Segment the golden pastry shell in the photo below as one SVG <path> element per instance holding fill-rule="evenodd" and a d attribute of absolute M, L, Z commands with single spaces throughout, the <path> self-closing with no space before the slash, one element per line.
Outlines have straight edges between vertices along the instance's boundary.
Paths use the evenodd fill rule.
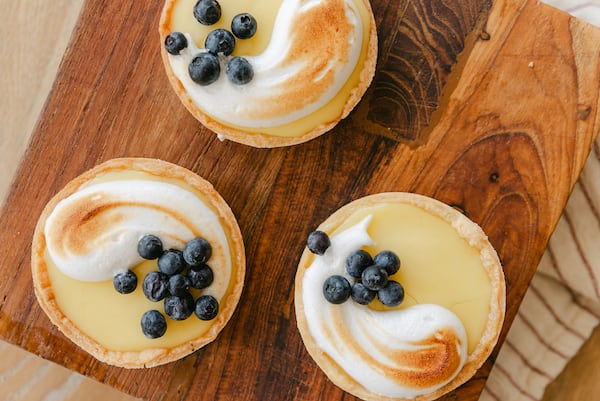
<path fill-rule="evenodd" d="M 367 196 L 347 204 L 328 217 L 317 229 L 329 233 L 333 231 L 358 210 L 386 203 L 400 203 L 413 205 L 435 216 L 439 217 L 454 227 L 457 233 L 479 252 L 482 265 L 489 277 L 492 289 L 490 301 L 490 309 L 487 324 L 477 346 L 468 356 L 464 366 L 454 379 L 444 386 L 428 394 L 415 397 L 412 401 L 427 401 L 434 400 L 456 388 L 471 378 L 486 360 L 492 351 L 498 340 L 504 319 L 505 311 L 505 282 L 502 267 L 496 252 L 481 228 L 457 210 L 432 198 L 417 194 L 401 192 L 389 192 Z M 298 329 L 309 354 L 333 383 L 345 391 L 363 399 L 374 401 L 408 401 L 408 399 L 394 398 L 373 394 L 353 379 L 336 363 L 318 347 L 310 333 L 305 316 L 302 298 L 302 279 L 308 265 L 307 261 L 312 255 L 306 247 L 300 260 L 295 280 L 295 307 Z"/>
<path fill-rule="evenodd" d="M 180 166 L 157 159 L 139 158 L 120 158 L 107 161 L 85 172 L 71 181 L 49 201 L 41 214 L 34 232 L 32 243 L 32 276 L 35 294 L 39 304 L 51 321 L 65 335 L 80 347 L 99 360 L 108 364 L 126 368 L 141 368 L 157 366 L 178 360 L 213 341 L 232 316 L 241 295 L 245 273 L 245 252 L 242 236 L 234 215 L 228 205 L 210 183 L 194 173 Z M 232 247 L 231 252 L 236 271 L 229 295 L 221 301 L 219 313 L 206 333 L 172 348 L 156 348 L 139 351 L 116 351 L 107 349 L 82 331 L 63 313 L 56 301 L 44 257 L 45 247 L 44 229 L 46 220 L 60 201 L 74 193 L 83 185 L 102 174 L 120 171 L 135 171 L 147 173 L 159 177 L 179 180 L 203 194 L 205 200 L 219 217 Z"/>

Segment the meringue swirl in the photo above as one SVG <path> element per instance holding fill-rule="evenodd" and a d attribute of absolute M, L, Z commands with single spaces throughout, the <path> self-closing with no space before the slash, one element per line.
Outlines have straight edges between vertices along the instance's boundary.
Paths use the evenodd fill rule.
<path fill-rule="evenodd" d="M 302 296 L 306 319 L 310 333 L 319 348 L 333 359 L 352 378 L 372 393 L 389 397 L 412 398 L 435 391 L 451 381 L 461 370 L 467 359 L 467 336 L 461 320 L 450 310 L 436 304 L 419 304 L 407 308 L 380 311 L 355 303 L 350 300 L 340 305 L 334 305 L 327 302 L 322 294 L 322 285 L 326 278 L 336 273 L 352 280 L 345 270 L 345 260 L 350 253 L 364 246 L 374 245 L 367 231 L 372 216 L 369 215 L 359 223 L 332 237 L 330 246 L 323 256 L 316 256 L 303 275 Z"/>
<path fill-rule="evenodd" d="M 137 244 L 140 238 L 147 234 L 154 234 L 162 240 L 164 248 L 181 248 L 190 239 L 200 236 L 208 240 L 213 248 L 213 261 L 223 267 L 223 284 L 210 289 L 218 294 L 225 292 L 232 265 L 227 238 L 217 216 L 197 195 L 178 185 L 157 181 L 138 179 L 128 179 L 96 183 L 81 189 L 58 203 L 47 219 L 44 230 L 48 254 L 61 272 L 70 277 L 82 281 L 99 281 L 112 280 L 115 274 L 132 268 L 144 260 L 137 254 Z"/>
<path fill-rule="evenodd" d="M 283 0 L 275 21 L 270 42 L 261 54 L 246 57 L 254 69 L 254 79 L 245 85 L 233 85 L 225 75 L 226 61 L 221 59 L 221 73 L 218 81 L 206 86 L 201 86 L 192 81 L 188 72 L 188 65 L 197 54 L 207 50 L 197 48 L 189 33 L 185 33 L 189 46 L 176 56 L 168 55 L 171 68 L 195 104 L 212 117 L 230 125 L 253 128 L 264 128 L 275 127 L 295 121 L 312 113 L 327 104 L 343 87 L 353 72 L 360 58 L 363 34 L 363 27 L 359 11 L 352 0 Z"/>

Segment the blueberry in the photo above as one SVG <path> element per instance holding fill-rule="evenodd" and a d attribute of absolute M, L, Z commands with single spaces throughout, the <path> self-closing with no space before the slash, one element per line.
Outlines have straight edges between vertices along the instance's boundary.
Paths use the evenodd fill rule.
<path fill-rule="evenodd" d="M 380 251 L 374 258 L 374 264 L 384 268 L 387 272 L 389 276 L 393 275 L 399 270 L 400 266 L 400 261 L 398 257 L 394 252 L 390 251 Z"/>
<path fill-rule="evenodd" d="M 369 267 L 364 270 L 361 277 L 363 285 L 370 290 L 374 291 L 378 291 L 386 285 L 388 281 L 388 276 L 387 272 L 384 268 L 377 265 L 374 265 Z"/>
<path fill-rule="evenodd" d="M 188 43 L 186 37 L 180 32 L 172 32 L 166 37 L 164 45 L 167 52 L 173 55 L 179 55 L 181 51 L 187 47 Z"/>
<path fill-rule="evenodd" d="M 186 263 L 180 250 L 171 249 L 164 252 L 158 259 L 158 267 L 159 271 L 169 276 L 180 273 L 185 269 Z"/>
<path fill-rule="evenodd" d="M 323 285 L 323 294 L 327 301 L 334 304 L 340 304 L 346 301 L 350 297 L 351 293 L 351 285 L 345 277 L 338 275 L 333 275 L 326 279 Z"/>
<path fill-rule="evenodd" d="M 158 258 L 163 252 L 163 248 L 162 241 L 157 236 L 153 235 L 144 235 L 138 242 L 138 253 L 142 258 L 150 260 Z"/>
<path fill-rule="evenodd" d="M 171 295 L 165 298 L 164 305 L 164 309 L 167 316 L 174 320 L 185 320 L 193 313 L 194 309 L 194 300 L 192 296 L 189 292 L 186 292 L 181 295 Z"/>
<path fill-rule="evenodd" d="M 219 28 L 212 31 L 208 34 L 205 43 L 205 48 L 211 53 L 215 55 L 222 54 L 226 56 L 230 55 L 233 51 L 235 47 L 235 37 L 228 31 L 224 29 Z"/>
<path fill-rule="evenodd" d="M 228 63 L 226 69 L 226 74 L 230 81 L 237 85 L 242 85 L 246 84 L 251 81 L 254 75 L 254 72 L 252 67 L 248 60 L 242 57 L 233 57 Z"/>
<path fill-rule="evenodd" d="M 218 79 L 220 72 L 220 64 L 217 57 L 213 54 L 205 52 L 207 53 L 201 53 L 193 58 L 188 67 L 188 71 L 191 79 L 195 82 L 203 86 L 209 85 Z"/>
<path fill-rule="evenodd" d="M 374 264 L 371 255 L 366 251 L 359 249 L 348 256 L 346 260 L 346 270 L 351 277 L 357 278 L 361 278 L 363 271 L 368 267 Z"/>
<path fill-rule="evenodd" d="M 186 275 L 180 274 L 175 274 L 169 278 L 168 288 L 171 295 L 176 295 L 180 296 L 185 294 L 189 290 L 190 282 Z"/>
<path fill-rule="evenodd" d="M 136 289 L 138 280 L 136 275 L 132 271 L 128 270 L 125 272 L 117 273 L 113 279 L 113 285 L 116 291 L 122 294 L 127 294 L 131 293 Z"/>
<path fill-rule="evenodd" d="M 374 299 L 378 292 L 372 291 L 367 288 L 361 283 L 356 283 L 352 286 L 351 293 L 351 298 L 356 302 L 362 305 L 368 305 Z"/>
<path fill-rule="evenodd" d="M 204 264 L 199 266 L 192 266 L 188 271 L 187 276 L 190 282 L 190 286 L 197 289 L 202 289 L 207 287 L 211 285 L 213 281 L 213 271 L 208 265 Z"/>
<path fill-rule="evenodd" d="M 165 334 L 167 327 L 166 321 L 163 315 L 159 311 L 155 310 L 151 310 L 144 313 L 141 319 L 141 324 L 142 330 L 145 336 L 149 338 L 153 339 L 161 337 Z"/>
<path fill-rule="evenodd" d="M 221 8 L 219 3 L 215 0 L 199 0 L 195 5 L 193 11 L 194 16 L 198 22 L 204 25 L 211 25 L 216 23 L 221 17 Z"/>
<path fill-rule="evenodd" d="M 200 296 L 196 302 L 194 311 L 197 317 L 202 320 L 211 320 L 215 318 L 218 314 L 219 306 L 218 301 L 212 296 L 208 295 Z"/>
<path fill-rule="evenodd" d="M 203 264 L 209 260 L 212 254 L 212 248 L 209 242 L 202 238 L 195 238 L 187 242 L 183 250 L 183 255 L 184 259 L 188 265 L 193 266 L 199 266 Z"/>
<path fill-rule="evenodd" d="M 247 39 L 251 37 L 256 33 L 257 27 L 257 23 L 254 17 L 247 13 L 243 13 L 235 16 L 232 21 L 231 26 L 232 31 L 235 36 L 241 39 Z"/>
<path fill-rule="evenodd" d="M 310 233 L 307 240 L 307 246 L 310 251 L 315 254 L 319 255 L 323 255 L 328 248 L 331 244 L 330 240 L 328 236 L 325 232 L 316 230 Z"/>
<path fill-rule="evenodd" d="M 403 286 L 399 283 L 393 280 L 389 280 L 385 287 L 384 287 L 377 292 L 378 297 L 381 302 L 385 305 L 391 307 L 397 306 L 403 302 L 404 298 L 404 290 Z"/>
<path fill-rule="evenodd" d="M 144 294 L 149 301 L 157 302 L 165 298 L 168 294 L 169 284 L 169 280 L 168 276 L 163 273 L 156 271 L 152 271 L 146 275 L 143 281 L 142 285 L 142 289 Z"/>

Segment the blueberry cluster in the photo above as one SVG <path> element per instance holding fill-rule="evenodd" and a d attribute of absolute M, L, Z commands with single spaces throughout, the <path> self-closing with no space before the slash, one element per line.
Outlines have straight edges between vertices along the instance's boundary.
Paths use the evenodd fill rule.
<path fill-rule="evenodd" d="M 219 57 L 228 57 L 234 50 L 237 39 L 249 39 L 256 33 L 257 23 L 253 16 L 247 13 L 235 15 L 231 24 L 231 31 L 224 29 L 216 29 L 209 33 L 204 43 L 207 52 L 200 53 L 193 58 L 188 68 L 189 75 L 193 81 L 203 86 L 208 85 L 216 81 L 220 75 L 221 67 Z M 226 75 L 233 84 L 244 85 L 251 81 L 254 75 L 253 68 L 246 58 L 237 56 L 229 59 L 226 68 Z M 193 10 L 196 20 L 204 25 L 213 25 L 221 19 L 221 8 L 217 0 L 199 0 L 195 5 Z M 165 48 L 170 54 L 177 55 L 188 46 L 186 37 L 180 32 L 172 32 L 165 40 Z"/>
<path fill-rule="evenodd" d="M 404 299 L 404 289 L 401 284 L 388 278 L 400 269 L 400 260 L 395 253 L 385 250 L 376 254 L 374 258 L 365 250 L 359 249 L 348 256 L 345 263 L 346 271 L 349 276 L 355 279 L 352 284 L 346 277 L 339 275 L 333 275 L 327 278 L 323 285 L 323 293 L 328 302 L 335 304 L 341 304 L 351 297 L 356 302 L 362 305 L 367 305 L 377 297 L 382 304 L 391 307 L 401 304 Z M 323 255 L 331 244 L 329 237 L 323 231 L 314 231 L 308 236 L 307 245 L 310 251 L 318 255 Z"/>
<path fill-rule="evenodd" d="M 145 235 L 138 242 L 138 254 L 143 258 L 149 260 L 157 259 L 158 271 L 151 271 L 145 277 L 142 283 L 142 290 L 147 299 L 154 302 L 164 301 L 164 313 L 173 320 L 185 320 L 194 313 L 200 320 L 211 320 L 216 317 L 219 307 L 218 301 L 210 295 L 202 295 L 195 300 L 190 292 L 190 288 L 203 289 L 211 285 L 213 281 L 213 271 L 207 263 L 212 254 L 212 248 L 209 242 L 202 238 L 195 238 L 186 243 L 183 250 L 172 249 L 164 250 L 162 242 L 159 238 L 153 235 Z M 165 318 L 158 310 L 149 310 L 142 316 L 141 325 L 144 335 L 149 338 L 158 338 L 165 334 L 167 325 Z M 131 293 L 136 289 L 138 282 L 137 276 L 129 270 L 114 276 L 113 283 L 115 290 L 123 294 Z"/>

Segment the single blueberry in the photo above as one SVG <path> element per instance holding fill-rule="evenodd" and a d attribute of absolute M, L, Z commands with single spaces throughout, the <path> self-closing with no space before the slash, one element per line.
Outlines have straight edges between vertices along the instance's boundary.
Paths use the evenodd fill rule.
<path fill-rule="evenodd" d="M 203 53 L 200 53 L 193 58 L 188 67 L 188 71 L 191 79 L 200 85 L 205 86 L 214 82 L 218 79 L 220 72 L 220 64 L 217 57 L 213 54 L 207 52 Z"/>
<path fill-rule="evenodd" d="M 247 39 L 253 37 L 257 30 L 257 23 L 255 18 L 251 15 L 247 13 L 243 13 L 235 16 L 234 17 L 231 24 L 231 30 L 235 36 L 241 39 Z"/>
<path fill-rule="evenodd" d="M 147 338 L 153 339 L 161 337 L 165 334 L 167 327 L 166 321 L 163 315 L 159 311 L 155 310 L 149 310 L 142 315 L 141 322 L 142 331 Z"/>
<path fill-rule="evenodd" d="M 152 271 L 147 274 L 144 279 L 142 285 L 142 289 L 144 294 L 149 301 L 157 302 L 163 299 L 168 295 L 169 283 L 169 278 L 166 274 L 156 271 Z"/>
<path fill-rule="evenodd" d="M 214 277 L 212 269 L 208 265 L 204 264 L 203 265 L 190 267 L 187 273 L 187 276 L 190 282 L 190 286 L 197 289 L 202 289 L 207 287 L 211 285 Z"/>
<path fill-rule="evenodd" d="M 228 63 L 226 69 L 226 74 L 231 82 L 237 85 L 242 85 L 246 84 L 252 80 L 254 75 L 254 72 L 252 67 L 248 60 L 242 57 L 233 57 Z"/>
<path fill-rule="evenodd" d="M 125 272 L 121 272 L 116 274 L 113 279 L 113 285 L 116 291 L 122 294 L 127 294 L 131 293 L 136 289 L 138 280 L 136 275 L 132 271 L 128 270 Z"/>
<path fill-rule="evenodd" d="M 180 32 L 171 32 L 165 39 L 165 48 L 167 52 L 173 55 L 179 55 L 181 51 L 187 47 L 188 43 L 186 37 Z"/>
<path fill-rule="evenodd" d="M 364 250 L 360 249 L 355 251 L 348 256 L 346 260 L 346 270 L 351 277 L 357 278 L 361 278 L 363 271 L 368 267 L 374 264 L 373 259 L 369 253 Z"/>
<path fill-rule="evenodd" d="M 198 22 L 204 25 L 211 25 L 216 23 L 221 17 L 221 8 L 219 3 L 215 0 L 199 0 L 195 5 L 193 11 L 194 16 Z"/>
<path fill-rule="evenodd" d="M 188 277 L 182 274 L 175 274 L 169 278 L 169 285 L 168 283 L 169 291 L 170 295 L 176 295 L 180 296 L 185 294 L 188 291 L 190 284 Z"/>
<path fill-rule="evenodd" d="M 307 239 L 307 246 L 310 251 L 315 254 L 319 255 L 323 255 L 328 248 L 331 244 L 330 240 L 328 236 L 325 232 L 316 230 L 310 233 Z"/>
<path fill-rule="evenodd" d="M 351 293 L 351 285 L 345 277 L 338 275 L 333 275 L 326 279 L 323 285 L 323 292 L 324 296 L 328 302 L 335 304 L 340 304 L 346 301 L 350 297 Z"/>
<path fill-rule="evenodd" d="M 378 297 L 381 302 L 386 306 L 393 307 L 399 305 L 403 302 L 404 298 L 404 290 L 403 286 L 399 283 L 393 280 L 389 280 L 385 287 L 384 287 L 377 292 Z"/>
<path fill-rule="evenodd" d="M 165 298 L 164 305 L 164 309 L 167 316 L 174 320 L 185 320 L 193 313 L 194 309 L 194 300 L 192 296 L 189 292 L 186 292 L 181 295 L 171 295 Z"/>
<path fill-rule="evenodd" d="M 217 316 L 219 308 L 219 304 L 217 300 L 212 296 L 208 295 L 200 296 L 196 302 L 194 311 L 197 317 L 202 320 L 212 320 Z"/>
<path fill-rule="evenodd" d="M 158 259 L 158 267 L 159 271 L 169 276 L 183 272 L 187 265 L 184 259 L 181 251 L 173 249 L 169 249 L 162 254 Z"/>
<path fill-rule="evenodd" d="M 377 265 L 374 265 L 369 267 L 364 270 L 361 276 L 363 285 L 370 290 L 377 291 L 383 288 L 387 284 L 388 280 L 388 276 L 387 272 L 384 268 Z"/>
<path fill-rule="evenodd" d="M 138 242 L 138 253 L 142 258 L 150 260 L 158 258 L 162 254 L 163 250 L 163 245 L 161 239 L 154 235 L 144 235 Z"/>
<path fill-rule="evenodd" d="M 226 56 L 230 55 L 233 51 L 235 47 L 235 37 L 228 31 L 224 29 L 219 28 L 212 31 L 207 35 L 205 42 L 205 48 L 211 53 L 215 55 L 222 54 Z"/>
<path fill-rule="evenodd" d="M 399 270 L 400 266 L 400 261 L 398 257 L 394 252 L 385 250 L 378 253 L 374 258 L 374 264 L 384 268 L 387 272 L 389 276 L 393 275 Z"/>
<path fill-rule="evenodd" d="M 368 305 L 374 299 L 378 292 L 372 291 L 367 288 L 361 283 L 356 283 L 352 286 L 351 293 L 351 298 L 356 302 L 362 305 Z"/>
<path fill-rule="evenodd" d="M 199 266 L 203 264 L 209 260 L 212 254 L 212 248 L 209 242 L 202 238 L 195 238 L 186 243 L 183 250 L 183 255 L 184 259 L 188 265 L 193 266 Z"/>

